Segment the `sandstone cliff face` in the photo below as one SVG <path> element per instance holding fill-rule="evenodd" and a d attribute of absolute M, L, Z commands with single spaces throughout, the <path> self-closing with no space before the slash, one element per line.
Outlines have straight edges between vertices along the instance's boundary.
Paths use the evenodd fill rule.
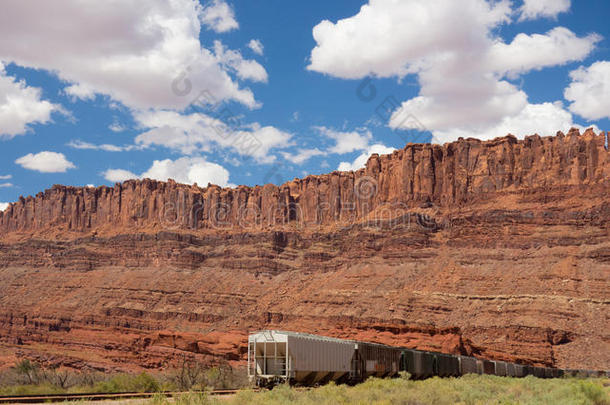
<path fill-rule="evenodd" d="M 185 355 L 199 357 L 218 355 L 235 362 L 243 361 L 248 330 L 267 328 L 280 328 L 403 345 L 417 348 L 564 367 L 610 369 L 610 158 L 603 135 L 571 133 L 543 139 L 535 135 L 520 142 L 510 136 L 487 142 L 464 140 L 444 145 L 409 145 L 389 156 L 371 156 L 365 169 L 352 173 L 334 173 L 292 181 L 281 186 L 228 189 L 195 187 L 144 180 L 93 189 L 57 186 L 41 194 L 20 200 L 0 215 L 0 366 L 10 364 L 19 355 L 80 367 L 107 369 L 162 368 Z"/>
<path fill-rule="evenodd" d="M 340 172 L 298 179 L 280 186 L 271 185 L 225 189 L 213 185 L 205 188 L 153 181 L 128 181 L 115 187 L 81 188 L 58 186 L 32 197 L 22 198 L 0 214 L 0 235 L 12 232 L 33 232 L 55 228 L 62 231 L 79 231 L 114 229 L 190 229 L 263 228 L 293 224 L 300 225 L 348 223 L 361 220 L 381 209 L 388 216 L 429 202 L 448 209 L 463 206 L 492 193 L 560 186 L 578 186 L 598 184 L 607 181 L 610 176 L 609 153 L 605 146 L 605 134 L 596 135 L 591 129 L 581 136 L 577 130 L 571 130 L 567 136 L 560 133 L 555 137 L 531 136 L 520 142 L 512 135 L 486 142 L 470 139 L 443 145 L 411 144 L 390 155 L 372 155 L 364 169 L 354 172 Z"/>

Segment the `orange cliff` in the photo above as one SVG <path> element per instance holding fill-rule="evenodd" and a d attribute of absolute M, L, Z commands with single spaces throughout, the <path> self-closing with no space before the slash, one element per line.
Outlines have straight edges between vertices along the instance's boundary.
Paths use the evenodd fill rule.
<path fill-rule="evenodd" d="M 16 232 L 34 232 L 56 227 L 64 231 L 86 231 L 112 226 L 114 230 L 141 228 L 164 229 L 201 229 L 237 226 L 241 228 L 264 225 L 309 224 L 331 224 L 362 219 L 380 207 L 413 208 L 426 201 L 447 208 L 463 206 L 474 200 L 496 192 L 567 186 L 578 186 L 604 183 L 610 176 L 609 153 L 605 146 L 605 134 L 597 135 L 590 129 L 583 136 L 574 129 L 566 135 L 559 133 L 554 137 L 531 136 L 520 142 L 512 135 L 485 142 L 474 139 L 462 140 L 444 145 L 410 144 L 390 155 L 372 155 L 365 168 L 354 172 L 340 172 L 294 180 L 279 186 L 271 185 L 226 189 L 211 185 L 206 188 L 146 180 L 131 180 L 113 187 L 83 188 L 58 186 L 32 197 L 22 198 L 0 214 L 0 235 Z"/>
<path fill-rule="evenodd" d="M 519 141 L 511 135 L 489 141 L 468 139 L 442 145 L 410 144 L 390 155 L 372 155 L 364 169 L 296 179 L 285 184 L 225 189 L 210 185 L 206 188 L 147 180 L 126 182 L 112 187 L 83 188 L 56 186 L 34 197 L 22 198 L 0 214 L 0 354 L 0 358 L 32 357 L 82 368 L 124 369 L 169 367 L 179 357 L 219 355 L 231 361 L 242 362 L 247 331 L 270 326 L 435 350 L 564 367 L 610 368 L 610 241 L 610 158 L 604 133 L 572 131 L 552 137 L 531 136 Z"/>

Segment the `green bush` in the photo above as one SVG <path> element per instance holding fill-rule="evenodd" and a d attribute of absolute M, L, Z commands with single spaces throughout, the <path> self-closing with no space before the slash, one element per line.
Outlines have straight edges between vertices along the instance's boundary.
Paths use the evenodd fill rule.
<path fill-rule="evenodd" d="M 112 377 L 108 380 L 96 383 L 93 388 L 93 392 L 119 393 L 120 392 L 156 392 L 160 391 L 160 384 L 154 377 L 144 372 L 137 375 L 123 374 L 119 374 Z"/>
<path fill-rule="evenodd" d="M 577 387 L 577 388 L 584 396 L 589 403 L 595 405 L 610 405 L 610 400 L 607 389 L 605 392 L 603 387 L 591 381 L 584 381 L 579 381 Z"/>

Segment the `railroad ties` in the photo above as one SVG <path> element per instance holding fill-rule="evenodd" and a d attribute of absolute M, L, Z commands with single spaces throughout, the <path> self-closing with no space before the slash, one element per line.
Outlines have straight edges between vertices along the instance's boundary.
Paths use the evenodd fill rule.
<path fill-rule="evenodd" d="M 225 389 L 221 390 L 181 392 L 152 392 L 144 393 L 140 392 L 118 393 L 94 393 L 62 394 L 40 395 L 4 396 L 0 396 L 0 404 L 15 403 L 39 403 L 83 401 L 123 400 L 126 399 L 144 399 L 151 398 L 157 395 L 162 395 L 168 397 L 177 397 L 188 394 L 206 393 L 207 395 L 218 396 L 223 396 L 236 394 L 240 390 L 236 389 Z"/>

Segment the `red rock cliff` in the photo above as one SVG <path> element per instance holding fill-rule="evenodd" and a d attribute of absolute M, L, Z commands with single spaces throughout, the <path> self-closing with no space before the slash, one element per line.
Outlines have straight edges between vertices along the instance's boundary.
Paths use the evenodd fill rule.
<path fill-rule="evenodd" d="M 610 369 L 610 159 L 603 134 L 573 132 L 550 137 L 531 136 L 520 142 L 510 135 L 492 141 L 462 140 L 446 145 L 409 145 L 389 156 L 371 156 L 366 168 L 356 172 L 311 176 L 276 187 L 203 188 L 147 180 L 125 182 L 114 187 L 80 188 L 59 186 L 33 197 L 23 198 L 0 214 L 0 367 L 11 365 L 21 356 L 82 368 L 115 369 L 164 368 L 186 355 L 203 358 L 212 355 L 243 363 L 247 332 L 254 329 L 281 328 L 456 353 L 569 368 Z"/>
<path fill-rule="evenodd" d="M 37 231 L 52 228 L 74 231 L 101 229 L 217 229 L 237 226 L 243 228 L 277 226 L 291 224 L 331 224 L 361 220 L 380 209 L 385 209 L 388 216 L 430 202 L 442 207 L 458 207 L 496 192 L 565 186 L 593 185 L 607 181 L 610 176 L 609 153 L 605 146 L 605 135 L 588 131 L 582 136 L 576 129 L 565 135 L 559 133 L 554 137 L 531 136 L 519 141 L 511 135 L 486 142 L 469 139 L 443 145 L 410 144 L 390 155 L 372 155 L 364 169 L 353 172 L 340 172 L 294 180 L 280 186 L 271 185 L 225 189 L 214 186 L 204 188 L 146 180 L 125 182 L 114 187 L 82 188 L 58 186 L 32 197 L 22 198 L 0 214 L 0 235 L 16 231 Z"/>

